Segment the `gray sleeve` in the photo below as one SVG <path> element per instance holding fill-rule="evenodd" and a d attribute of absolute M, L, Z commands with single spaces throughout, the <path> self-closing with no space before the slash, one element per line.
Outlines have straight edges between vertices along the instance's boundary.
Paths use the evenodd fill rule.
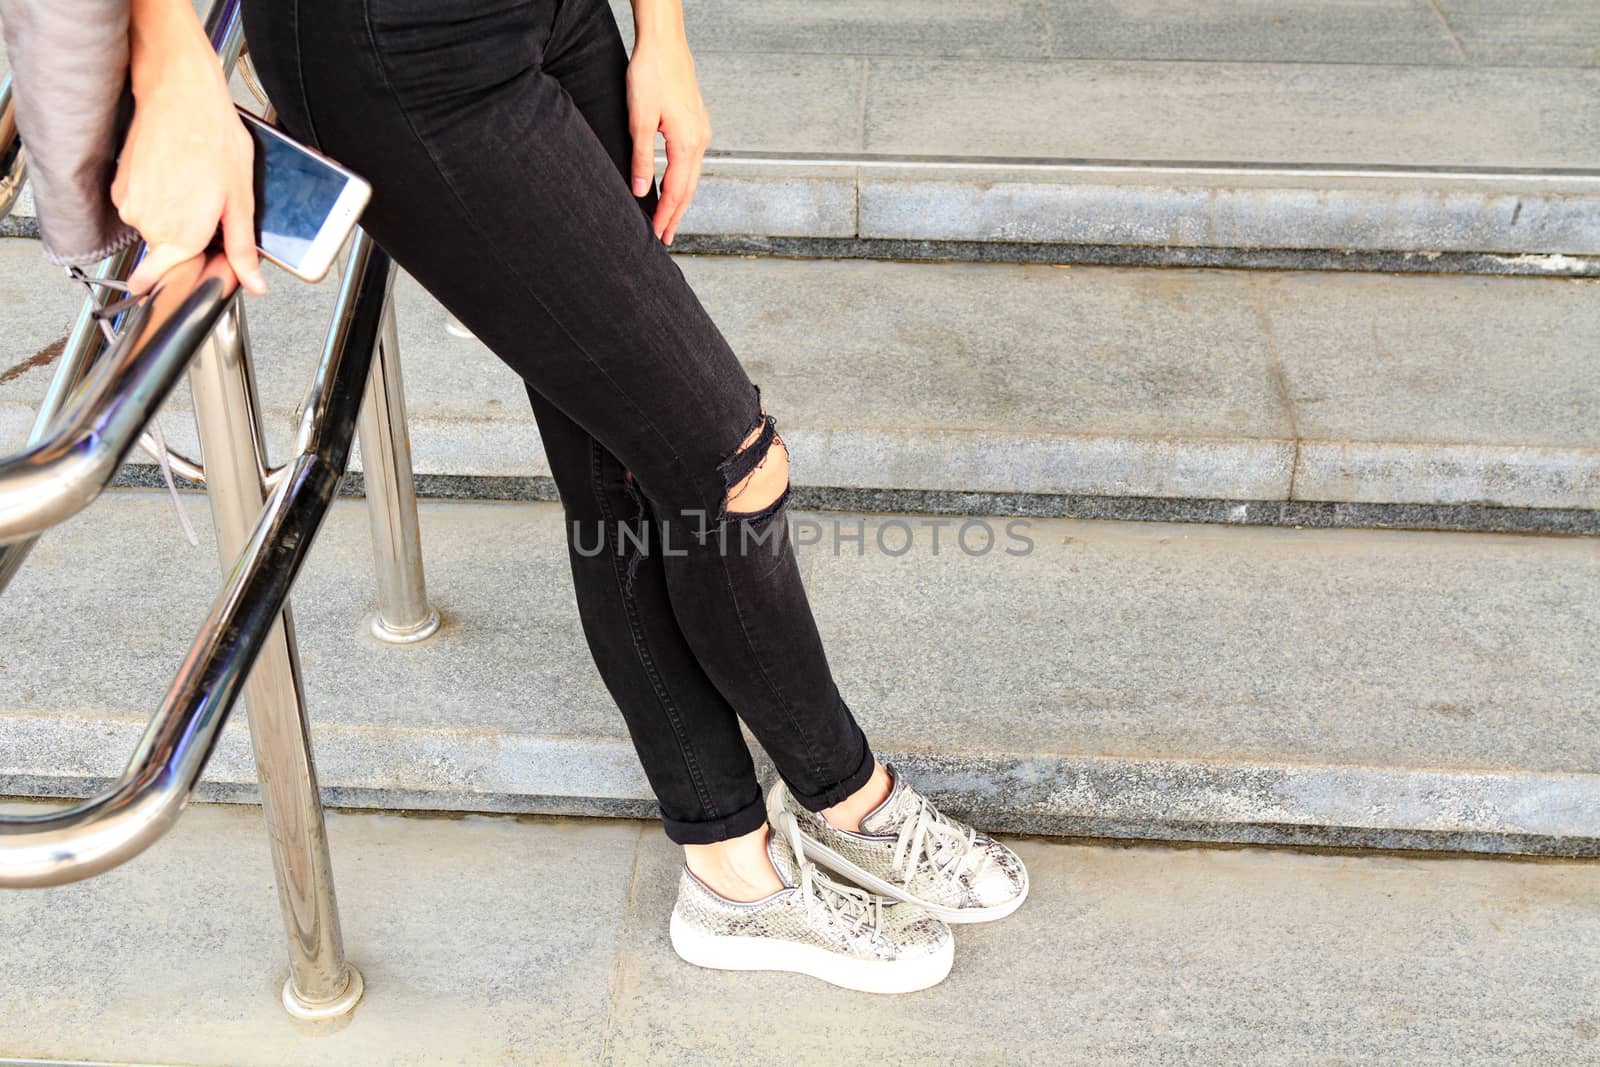
<path fill-rule="evenodd" d="M 28 156 L 28 166 L 46 257 L 58 265 L 88 265 L 131 243 L 138 235 L 120 221 L 109 194 L 118 148 L 132 101 L 127 90 L 128 54 L 128 0 L 0 0 L 0 16 L 12 72 L 17 124 Z"/>

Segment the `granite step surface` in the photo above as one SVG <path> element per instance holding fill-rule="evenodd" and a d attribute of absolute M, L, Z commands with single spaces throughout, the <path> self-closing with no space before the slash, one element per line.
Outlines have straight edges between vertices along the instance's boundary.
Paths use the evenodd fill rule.
<path fill-rule="evenodd" d="M 1230 522 L 1600 532 L 1600 314 L 1597 280 L 784 260 L 687 256 L 679 262 L 764 394 L 791 449 L 793 477 L 807 506 L 884 510 L 986 511 Z M 407 277 L 397 284 L 401 346 L 416 468 L 425 494 L 552 498 L 553 489 L 521 380 L 481 344 L 447 335 L 444 310 Z M 39 256 L 36 241 L 0 241 L 0 450 L 24 442 L 79 297 Z M 270 443 L 281 459 L 332 307 L 334 282 L 313 288 L 273 270 L 271 293 L 246 304 Z M 168 442 L 194 456 L 195 438 L 187 387 L 178 387 L 162 420 Z"/>
<path fill-rule="evenodd" d="M 654 827 L 633 822 L 560 819 L 420 819 L 368 813 L 330 814 L 329 832 L 346 944 L 367 988 L 351 1018 L 322 1025 L 293 1023 L 276 1003 L 285 955 L 260 813 L 253 806 L 191 805 L 169 836 L 131 864 L 79 885 L 0 895 L 0 1003 L 8 1005 L 0 1055 L 8 1064 L 174 1063 L 228 1067 L 480 1067 L 489 1064 L 691 1065 L 876 1063 L 1041 1065 L 1335 1062 L 1492 1064 L 1590 1062 L 1600 1053 L 1594 956 L 1600 948 L 1600 917 L 1592 906 L 1593 862 L 1306 854 L 1290 850 L 1170 848 L 1013 839 L 1032 876 L 1029 902 L 1005 922 L 957 929 L 955 967 L 945 983 L 921 995 L 871 999 L 794 975 L 693 969 L 673 955 L 666 932 L 681 855 Z"/>
<path fill-rule="evenodd" d="M 793 512 L 797 551 L 839 686 L 882 756 L 899 764 L 948 807 L 1001 831 L 1114 837 L 1588 855 L 1600 853 L 1600 696 L 1592 661 L 1600 640 L 1600 540 L 1384 531 L 1298 530 L 1050 520 Z M 576 617 L 558 505 L 424 501 L 422 526 L 431 598 L 445 620 L 436 638 L 408 648 L 377 643 L 363 625 L 374 599 L 365 502 L 338 501 L 293 596 L 321 781 L 332 804 L 372 808 L 649 816 L 655 809 L 620 718 L 593 670 Z M 81 795 L 121 772 L 221 583 L 210 541 L 188 548 L 161 492 L 113 489 L 89 510 L 44 538 L 0 602 L 0 795 Z M 241 722 L 231 723 L 208 770 L 206 797 L 248 798 L 255 775 Z M 204 500 L 190 502 L 204 528 Z"/>
<path fill-rule="evenodd" d="M 933 6 L 908 0 L 868 5 L 787 0 L 705 0 L 685 6 L 718 149 L 684 230 L 711 247 L 774 248 L 830 247 L 862 255 L 879 243 L 900 254 L 998 258 L 1039 255 L 1134 262 L 1382 263 L 1424 270 L 1444 262 L 1483 271 L 1594 272 L 1600 247 L 1600 159 L 1594 148 L 1600 109 L 1600 8 L 1567 0 L 1378 0 L 1354 5 L 1298 0 L 1262 5 L 1156 0 L 1131 8 L 1114 0 L 967 0 Z M 612 0 L 626 40 L 632 40 L 627 2 Z"/>
<path fill-rule="evenodd" d="M 714 153 L 682 231 L 689 246 L 785 252 L 1135 262 L 1461 269 L 1489 272 L 1591 274 L 1600 269 L 1600 7 L 1582 0 L 1378 0 L 1347 4 L 1294 0 L 1263 4 L 1149 0 L 1132 9 L 1117 0 L 895 0 L 865 4 L 797 0 L 693 0 L 685 6 L 702 86 L 716 129 Z M 613 0 L 626 42 L 633 40 L 627 0 Z M 33 220 L 22 216 L 7 225 L 25 231 Z"/>

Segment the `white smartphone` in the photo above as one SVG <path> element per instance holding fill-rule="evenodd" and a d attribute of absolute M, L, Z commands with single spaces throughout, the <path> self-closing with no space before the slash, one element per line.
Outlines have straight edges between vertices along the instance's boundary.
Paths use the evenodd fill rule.
<path fill-rule="evenodd" d="M 260 255 L 300 278 L 312 283 L 322 280 L 353 229 L 370 197 L 371 187 L 365 180 L 319 153 L 299 143 L 241 108 L 239 113 L 255 142 L 254 170 L 256 243 Z"/>

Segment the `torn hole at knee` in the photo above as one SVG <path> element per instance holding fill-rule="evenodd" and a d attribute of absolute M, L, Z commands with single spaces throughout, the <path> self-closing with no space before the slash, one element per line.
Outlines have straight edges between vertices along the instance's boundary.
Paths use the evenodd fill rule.
<path fill-rule="evenodd" d="M 721 464 L 727 490 L 723 510 L 729 517 L 752 517 L 773 509 L 784 497 L 789 487 L 789 467 L 787 447 L 776 432 L 774 419 L 763 408 L 761 422 L 749 433 L 736 452 Z"/>

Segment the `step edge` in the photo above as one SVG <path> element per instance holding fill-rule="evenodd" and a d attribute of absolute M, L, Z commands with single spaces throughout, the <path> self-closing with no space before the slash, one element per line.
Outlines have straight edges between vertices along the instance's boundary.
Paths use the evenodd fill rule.
<path fill-rule="evenodd" d="M 1587 512 L 1600 510 L 1600 449 L 1586 444 L 1413 442 L 1309 437 L 1064 433 L 955 428 L 854 429 L 787 425 L 783 432 L 795 456 L 796 484 L 868 492 L 964 493 L 1183 500 L 1282 501 L 1356 505 L 1447 506 Z M 548 477 L 531 417 L 498 419 L 492 427 L 513 445 L 485 453 L 472 430 L 482 429 L 482 422 L 463 423 L 450 416 L 418 415 L 410 420 L 411 435 L 423 455 L 414 468 L 419 478 L 524 479 Z M 166 429 L 172 447 L 192 453 L 192 428 L 180 420 Z M 0 400 L 0 426 L 32 418 L 25 404 Z M 287 418 L 288 412 L 272 407 L 265 412 L 270 419 Z M 152 465 L 134 459 L 127 466 L 138 472 Z M 348 469 L 364 469 L 357 454 Z"/>
<path fill-rule="evenodd" d="M 1481 503 L 1409 503 L 1324 500 L 1038 493 L 955 489 L 927 490 L 821 485 L 797 478 L 791 498 L 791 512 L 857 513 L 872 516 L 932 515 L 936 516 L 1081 520 L 1291 528 L 1388 530 L 1567 537 L 1600 537 L 1600 509 L 1510 507 Z M 464 503 L 558 503 L 559 494 L 549 475 L 452 475 L 421 472 L 414 478 L 419 499 Z M 111 490 L 165 490 L 159 470 L 154 464 L 128 464 L 111 483 Z M 341 496 L 364 498 L 363 473 L 354 470 L 340 483 Z"/>
<path fill-rule="evenodd" d="M 1373 848 L 1421 848 L 1575 856 L 1600 855 L 1600 774 L 1572 771 L 1367 766 L 1337 763 L 1072 754 L 930 753 L 898 749 L 891 741 L 881 752 L 949 810 L 999 832 Z M 326 724 L 313 727 L 321 779 L 328 804 L 361 808 L 651 817 L 655 806 L 629 741 L 623 737 L 560 737 Z M 97 746 L 63 745 L 73 764 L 63 769 L 0 767 L 0 796 L 84 796 L 105 785 L 141 729 L 139 723 L 96 721 Z M 246 735 L 236 724 L 223 735 L 200 795 L 230 802 L 253 800 L 255 773 Z M 70 733 L 76 722 L 35 715 L 49 721 L 46 732 Z M 771 777 L 770 762 L 757 758 L 764 777 Z M 117 741 L 106 741 L 107 727 L 116 727 Z"/>

